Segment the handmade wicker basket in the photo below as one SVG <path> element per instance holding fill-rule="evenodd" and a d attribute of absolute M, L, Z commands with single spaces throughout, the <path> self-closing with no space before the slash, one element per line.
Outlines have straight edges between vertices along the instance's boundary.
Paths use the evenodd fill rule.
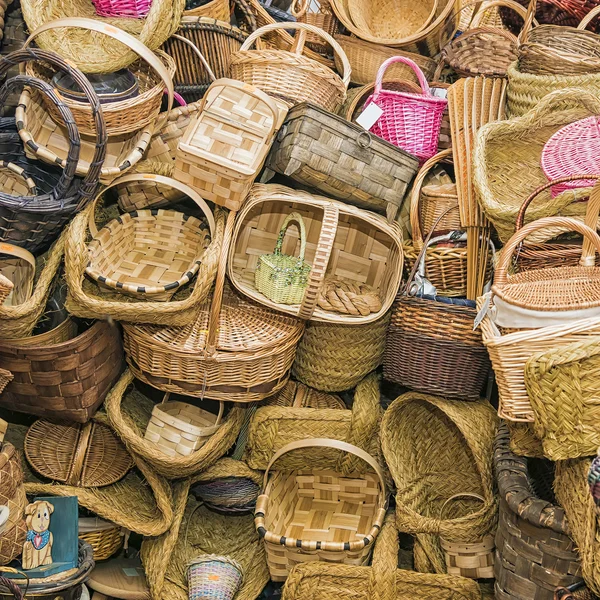
<path fill-rule="evenodd" d="M 540 24 L 550 24 L 560 26 L 569 26 L 576 27 L 586 16 L 589 12 L 598 6 L 597 0 L 540 0 L 534 5 L 535 11 L 535 17 Z M 509 29 L 516 33 L 520 30 L 523 21 L 511 11 L 500 8 L 499 12 L 503 22 Z M 516 0 L 525 7 L 531 6 L 529 0 Z"/>
<path fill-rule="evenodd" d="M 323 438 L 318 438 L 291 442 L 275 453 L 265 471 L 262 494 L 258 498 L 255 513 L 255 523 L 259 536 L 264 539 L 271 578 L 275 581 L 284 581 L 294 565 L 312 560 L 358 565 L 363 565 L 369 560 L 373 544 L 382 526 L 388 502 L 384 477 L 379 465 L 370 455 L 361 449 L 345 442 Z M 280 456 L 298 449 L 323 447 L 336 449 L 354 455 L 365 461 L 376 474 L 367 473 L 361 476 L 342 476 L 334 471 L 314 469 L 305 471 L 279 472 L 269 477 L 269 472 Z"/>
<path fill-rule="evenodd" d="M 198 17 L 202 18 L 209 17 L 213 19 L 217 19 L 223 21 L 229 21 L 230 13 L 230 4 L 229 0 L 210 0 L 207 2 L 200 2 L 201 5 L 190 9 L 186 9 L 183 14 L 183 19 L 191 17 Z"/>
<path fill-rule="evenodd" d="M 36 266 L 36 262 L 34 256 L 29 252 L 23 248 L 6 243 L 0 242 L 0 275 L 3 279 L 0 283 L 0 305 L 11 306 L 16 306 L 25 303 L 31 297 L 33 290 Z"/>
<path fill-rule="evenodd" d="M 94 561 L 99 561 L 108 559 L 121 549 L 125 536 L 121 527 L 110 522 L 94 517 L 88 518 L 79 518 L 78 525 L 79 538 L 92 546 Z"/>
<path fill-rule="evenodd" d="M 291 13 L 297 22 L 306 23 L 314 26 L 324 31 L 333 37 L 340 29 L 340 23 L 334 13 L 329 0 L 319 0 L 313 3 L 308 0 L 293 0 L 291 8 Z M 308 46 L 317 52 L 327 56 L 330 52 L 330 45 L 325 42 L 319 35 L 312 33 L 308 33 L 306 42 Z"/>

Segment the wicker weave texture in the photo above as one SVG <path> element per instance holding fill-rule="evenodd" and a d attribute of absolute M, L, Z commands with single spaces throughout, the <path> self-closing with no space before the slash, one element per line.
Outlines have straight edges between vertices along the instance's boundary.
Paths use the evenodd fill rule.
<path fill-rule="evenodd" d="M 93 524 L 90 526 L 85 523 L 86 519 L 79 519 L 79 538 L 83 540 L 92 546 L 94 559 L 96 561 L 106 560 L 118 552 L 123 545 L 124 536 L 121 527 L 104 521 L 92 518 L 91 521 L 96 521 L 95 528 Z"/>

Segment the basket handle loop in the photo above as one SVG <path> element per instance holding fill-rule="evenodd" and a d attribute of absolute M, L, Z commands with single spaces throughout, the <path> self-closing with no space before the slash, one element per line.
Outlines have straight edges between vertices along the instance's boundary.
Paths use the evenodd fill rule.
<path fill-rule="evenodd" d="M 594 255 L 589 256 L 590 252 L 585 250 L 590 247 L 600 254 L 600 238 L 594 229 L 573 218 L 556 216 L 554 217 L 544 217 L 526 225 L 513 235 L 501 251 L 498 265 L 495 272 L 494 279 L 494 286 L 505 285 L 509 282 L 509 276 L 508 271 L 512 257 L 516 249 L 527 236 L 537 231 L 552 228 L 564 228 L 570 231 L 575 231 L 583 235 L 585 240 L 590 244 L 584 244 L 582 251 L 582 257 L 580 263 L 583 266 L 594 266 Z"/>
<path fill-rule="evenodd" d="M 34 271 L 36 267 L 36 261 L 34 256 L 32 253 L 25 249 L 6 242 L 0 242 L 0 255 L 7 255 L 16 257 L 22 259 L 26 261 L 30 264 Z"/>
<path fill-rule="evenodd" d="M 299 22 L 288 22 L 284 23 L 271 23 L 259 28 L 248 37 L 244 42 L 239 51 L 249 50 L 254 42 L 259 39 L 265 34 L 272 31 L 281 30 L 297 30 L 312 33 L 326 40 L 328 44 L 332 46 L 334 53 L 338 55 L 343 65 L 342 81 L 347 88 L 350 81 L 351 71 L 351 67 L 346 54 L 337 41 L 330 35 L 321 29 L 310 24 Z M 295 48 L 293 49 L 297 54 L 301 54 L 304 44 L 299 41 L 294 43 Z"/>
<path fill-rule="evenodd" d="M 300 213 L 295 212 L 289 214 L 285 219 L 281 227 L 274 250 L 274 254 L 281 254 L 282 247 L 284 238 L 288 228 L 293 223 L 297 224 L 300 236 L 300 250 L 298 258 L 300 262 L 304 261 L 306 246 L 306 230 L 304 221 Z"/>
<path fill-rule="evenodd" d="M 527 42 L 529 34 L 532 28 L 534 23 L 537 6 L 537 0 L 529 0 L 527 11 L 522 29 L 519 35 L 518 40 L 519 44 L 523 44 Z"/>
<path fill-rule="evenodd" d="M 600 14 L 600 5 L 592 9 L 582 20 L 578 26 L 577 29 L 581 30 L 585 30 L 590 23 L 591 23 L 594 18 Z"/>
<path fill-rule="evenodd" d="M 307 12 L 310 4 L 310 0 L 293 0 L 291 7 L 291 14 L 297 19 L 302 18 Z"/>
<path fill-rule="evenodd" d="M 396 572 L 398 565 L 399 537 L 395 522 L 395 511 L 391 510 L 386 516 L 380 533 L 374 548 L 368 591 L 366 597 L 370 600 L 396 600 L 399 596 L 396 585 Z"/>
<path fill-rule="evenodd" d="M 485 13 L 488 10 L 495 7 L 503 7 L 511 9 L 525 20 L 527 16 L 527 10 L 520 4 L 513 0 L 491 0 L 483 3 L 478 10 L 476 10 L 470 25 L 471 28 L 479 27 Z M 538 22 L 534 20 L 536 26 Z"/>
<path fill-rule="evenodd" d="M 155 71 L 163 81 L 167 90 L 168 96 L 167 110 L 161 114 L 157 129 L 161 128 L 168 120 L 168 116 L 173 106 L 174 94 L 173 80 L 167 69 L 160 59 L 146 46 L 135 37 L 117 27 L 95 19 L 76 17 L 66 17 L 45 23 L 32 32 L 24 43 L 24 49 L 41 33 L 61 27 L 71 27 L 85 29 L 104 34 L 123 43 L 147 62 Z"/>
<path fill-rule="evenodd" d="M 93 431 L 94 425 L 94 421 L 88 421 L 80 429 L 76 448 L 69 473 L 65 482 L 66 485 L 77 486 L 79 485 L 91 436 Z"/>
<path fill-rule="evenodd" d="M 325 277 L 327 267 L 329 263 L 339 219 L 339 209 L 332 203 L 327 203 L 324 208 L 322 224 L 318 242 L 307 284 L 300 308 L 298 314 L 299 318 L 307 320 L 312 316 L 317 306 L 318 297 Z"/>
<path fill-rule="evenodd" d="M 443 519 L 444 510 L 449 503 L 454 500 L 458 498 L 465 497 L 469 497 L 474 498 L 481 501 L 481 502 L 485 503 L 485 499 L 480 495 L 475 493 L 469 492 L 460 492 L 451 496 L 445 500 L 440 509 L 440 519 Z"/>
<path fill-rule="evenodd" d="M 95 208 L 98 201 L 108 189 L 126 183 L 134 181 L 148 181 L 153 183 L 167 185 L 180 191 L 194 201 L 201 210 L 207 220 L 211 237 L 214 237 L 215 231 L 215 224 L 214 215 L 202 197 L 191 187 L 170 177 L 154 174 L 142 174 L 135 173 L 131 174 L 127 174 L 113 181 L 102 189 L 96 196 L 93 202 L 93 206 L 89 214 L 88 226 L 93 238 L 97 235 L 98 231 L 95 220 Z"/>
<path fill-rule="evenodd" d="M 419 83 L 424 95 L 431 96 L 429 85 L 420 67 L 413 61 L 407 57 L 399 56 L 395 56 L 389 58 L 381 64 L 377 73 L 373 96 L 373 101 L 376 101 L 377 97 L 382 92 L 383 79 L 385 72 L 389 66 L 395 63 L 402 63 L 411 67 L 418 79 Z"/>
<path fill-rule="evenodd" d="M 175 38 L 191 47 L 192 51 L 195 53 L 206 70 L 212 82 L 216 81 L 216 77 L 214 73 L 206 59 L 202 53 L 196 45 L 190 40 L 178 34 L 173 34 L 172 37 Z"/>
<path fill-rule="evenodd" d="M 37 187 L 34 181 L 29 177 L 24 169 L 13 163 L 2 160 L 0 160 L 0 170 L 4 169 L 9 171 L 16 175 L 20 179 L 21 179 L 28 189 L 29 195 L 33 196 L 37 195 Z"/>

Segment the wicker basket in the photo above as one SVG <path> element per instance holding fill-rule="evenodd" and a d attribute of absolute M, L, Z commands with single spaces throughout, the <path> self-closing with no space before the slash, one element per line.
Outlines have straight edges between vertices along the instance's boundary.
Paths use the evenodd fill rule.
<path fill-rule="evenodd" d="M 378 464 L 369 454 L 357 447 L 340 441 L 322 438 L 291 442 L 275 453 L 265 471 L 263 490 L 257 501 L 255 522 L 258 533 L 265 541 L 268 566 L 273 581 L 284 581 L 293 565 L 311 560 L 363 565 L 369 560 L 373 543 L 380 531 L 387 508 L 387 495 L 383 474 Z M 305 471 L 279 472 L 269 478 L 269 472 L 280 456 L 297 449 L 322 447 L 335 449 L 357 456 L 366 462 L 376 473 L 376 477 L 369 473 L 359 476 L 343 476 L 334 471 L 313 469 Z"/>
<path fill-rule="evenodd" d="M 78 526 L 79 538 L 92 546 L 94 562 L 108 559 L 121 549 L 123 545 L 124 535 L 122 528 L 116 524 L 94 517 L 88 518 L 79 518 Z"/>
<path fill-rule="evenodd" d="M 495 585 L 496 598 L 500 600 L 553 600 L 554 589 L 560 586 L 568 586 L 581 580 L 579 560 L 575 545 L 570 538 L 564 510 L 547 499 L 538 497 L 532 488 L 536 481 L 530 474 L 527 460 L 513 454 L 509 449 L 509 437 L 507 427 L 503 424 L 499 429 L 494 448 L 494 463 L 500 497 L 500 511 L 498 528 L 496 536 Z"/>
<path fill-rule="evenodd" d="M 206 199 L 233 210 L 239 210 L 245 199 L 266 158 L 274 136 L 287 111 L 280 111 L 275 101 L 259 89 L 232 79 L 222 79 L 215 82 L 206 93 L 201 111 L 188 127 L 178 145 L 175 163 L 175 178 L 193 187 Z"/>
<path fill-rule="evenodd" d="M 158 117 L 165 87 L 173 95 L 173 84 L 172 80 L 176 67 L 175 62 L 170 56 L 159 50 L 154 53 L 132 35 L 111 25 L 100 23 L 96 20 L 78 19 L 77 29 L 88 29 L 88 34 L 103 33 L 109 38 L 120 42 L 139 56 L 138 60 L 128 67 L 137 81 L 139 93 L 136 97 L 103 104 L 102 109 L 106 131 L 109 136 L 115 136 L 138 132 L 153 123 Z M 71 110 L 77 127 L 82 135 L 95 136 L 97 119 L 91 105 L 84 100 L 79 102 L 61 93 L 61 98 Z M 51 82 L 53 77 L 58 70 L 37 64 L 29 64 L 26 72 L 30 75 Z M 30 35 L 25 47 L 45 31 L 50 31 L 61 26 L 52 21 Z M 61 114 L 53 103 L 44 98 L 44 103 L 51 118 L 56 122 L 60 122 Z"/>
<path fill-rule="evenodd" d="M 200 18 L 210 18 L 226 22 L 229 21 L 230 15 L 230 4 L 229 0 L 210 0 L 207 2 L 202 2 L 200 6 L 190 9 L 186 9 L 183 14 L 183 19 L 191 17 Z"/>
<path fill-rule="evenodd" d="M 89 262 L 85 270 L 86 274 L 101 285 L 138 298 L 150 298 L 154 300 L 169 300 L 179 287 L 188 283 L 199 271 L 211 239 L 215 234 L 215 223 L 213 215 L 207 204 L 193 189 L 173 179 L 157 176 L 131 174 L 119 179 L 120 182 L 149 179 L 178 189 L 195 202 L 202 212 L 204 219 L 195 218 L 176 211 L 158 209 L 142 210 L 124 214 L 111 221 L 98 231 L 95 221 L 95 210 L 96 204 L 105 191 L 116 184 L 106 187 L 96 198 L 89 213 L 88 225 L 92 238 L 88 245 Z"/>
<path fill-rule="evenodd" d="M 100 487 L 110 485 L 122 479 L 133 466 L 131 457 L 121 442 L 106 425 L 92 421 L 85 424 L 74 424 L 64 421 L 52 421 L 38 420 L 29 428 L 25 437 L 24 450 L 29 464 L 39 473 L 46 478 L 72 486 L 83 487 Z"/>
<path fill-rule="evenodd" d="M 224 600 L 232 600 L 243 582 L 243 570 L 240 564 L 227 556 L 205 555 L 191 561 L 187 567 L 188 595 L 190 600 L 202 600 L 206 598 L 217 598 Z"/>
<path fill-rule="evenodd" d="M 0 242 L 0 275 L 3 279 L 0 283 L 0 305 L 11 306 L 17 306 L 26 302 L 31 297 L 33 290 L 36 267 L 35 257 L 31 253 L 24 249 L 14 245 Z"/>
<path fill-rule="evenodd" d="M 340 29 L 340 23 L 334 13 L 329 0 L 319 0 L 313 3 L 308 0 L 293 0 L 291 8 L 291 12 L 297 22 L 306 23 L 314 26 L 324 31 L 333 37 Z M 326 56 L 330 53 L 330 45 L 323 40 L 320 36 L 313 33 L 308 33 L 306 40 L 307 46 L 317 52 Z"/>
<path fill-rule="evenodd" d="M 535 6 L 535 17 L 540 24 L 550 24 L 560 26 L 569 26 L 576 27 L 586 16 L 589 12 L 598 6 L 597 0 L 539 0 Z M 522 20 L 511 11 L 500 8 L 499 12 L 503 22 L 513 32 L 518 33 L 522 25 Z M 516 0 L 525 7 L 530 6 L 530 0 Z"/>
<path fill-rule="evenodd" d="M 146 429 L 144 438 L 155 444 L 160 451 L 171 456 L 188 456 L 202 447 L 218 430 L 221 425 L 224 407 L 221 401 L 218 416 L 212 413 L 190 404 L 179 402 L 164 402 L 154 407 L 151 418 Z"/>
<path fill-rule="evenodd" d="M 327 198 L 273 184 L 255 184 L 236 221 L 233 241 L 229 252 L 228 273 L 232 283 L 241 293 L 266 306 L 304 319 L 352 324 L 376 321 L 387 312 L 392 303 L 400 282 L 402 267 L 401 232 L 397 223 L 387 223 L 383 217 Z M 283 222 L 291 210 L 300 213 L 306 225 L 307 237 L 306 260 L 312 267 L 302 304 L 286 305 L 274 303 L 256 289 L 253 280 L 259 257 L 265 250 L 274 246 Z M 366 284 L 375 291 L 380 301 L 379 309 L 362 316 L 359 311 L 344 314 L 323 300 L 321 295 L 328 280 L 332 280 L 361 285 Z M 290 233 L 286 237 L 282 250 L 286 255 L 295 255 L 298 238 Z"/>
<path fill-rule="evenodd" d="M 275 23 L 260 28 L 249 36 L 239 51 L 232 55 L 230 65 L 230 76 L 255 86 L 272 95 L 292 104 L 308 101 L 334 113 L 345 99 L 347 87 L 350 81 L 351 68 L 345 53 L 336 41 L 328 34 L 314 26 L 303 23 Z M 312 33 L 323 38 L 332 46 L 342 62 L 343 68 L 341 77 L 335 72 L 303 54 L 306 33 Z M 280 29 L 299 30 L 295 43 L 291 51 L 265 49 L 261 50 L 251 50 L 252 45 L 264 35 Z"/>
<path fill-rule="evenodd" d="M 3 525 L 0 535 L 0 564 L 6 565 L 21 554 L 28 530 L 25 521 L 25 508 L 28 503 L 23 486 L 23 474 L 19 455 L 14 446 L 8 442 L 4 442 L 0 451 L 0 504 L 4 507 L 8 507 L 8 519 Z"/>
<path fill-rule="evenodd" d="M 107 26 L 112 29 L 113 34 L 117 32 L 115 25 L 124 27 L 133 34 L 139 42 L 154 51 L 177 30 L 182 15 L 185 0 L 153 0 L 150 10 L 145 19 L 135 20 L 107 19 L 98 16 L 90 0 L 67 0 L 49 4 L 35 0 L 22 0 L 21 5 L 26 23 L 33 36 L 38 37 L 37 44 L 45 50 L 55 51 L 86 73 L 111 73 L 128 66 L 138 59 L 136 52 L 128 48 L 124 48 L 122 42 L 114 35 L 109 38 L 105 37 Z M 59 32 L 54 30 L 60 26 Z"/>
<path fill-rule="evenodd" d="M 336 198 L 365 209 L 387 214 L 389 220 L 394 221 L 405 197 L 407 189 L 418 168 L 418 161 L 415 157 L 368 133 L 358 126 L 309 104 L 302 104 L 292 108 L 277 136 L 267 160 L 268 167 L 302 184 L 313 187 L 329 197 Z"/>
<path fill-rule="evenodd" d="M 0 346 L 0 363 L 14 374 L 14 378 L 0 397 L 0 406 L 13 410 L 50 418 L 67 419 L 81 423 L 87 422 L 102 403 L 110 388 L 122 370 L 123 358 L 120 335 L 116 325 L 105 322 L 97 322 L 86 331 L 64 342 L 21 347 L 18 342 L 4 341 Z"/>
<path fill-rule="evenodd" d="M 468 404 L 410 392 L 397 398 L 387 409 L 382 420 L 380 438 L 385 459 L 396 486 L 396 520 L 399 531 L 415 535 L 415 571 L 445 573 L 447 568 L 440 538 L 447 542 L 472 544 L 477 543 L 494 532 L 497 516 L 497 500 L 494 493 L 492 466 L 492 448 L 497 422 L 495 411 L 487 401 L 481 400 Z M 453 510 L 444 515 L 444 502 L 453 501 Z M 459 499 L 455 497 L 458 491 L 468 495 Z"/>

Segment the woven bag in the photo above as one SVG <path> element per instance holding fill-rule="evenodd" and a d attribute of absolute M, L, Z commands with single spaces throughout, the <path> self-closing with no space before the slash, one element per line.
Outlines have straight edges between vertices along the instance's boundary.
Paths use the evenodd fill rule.
<path fill-rule="evenodd" d="M 363 111 L 371 104 L 375 104 L 384 112 L 370 129 L 374 134 L 405 150 L 420 159 L 421 164 L 436 154 L 443 115 L 448 101 L 444 98 L 437 98 L 432 95 L 426 79 L 418 65 L 408 58 L 397 56 L 386 60 L 379 69 L 373 94 L 366 100 Z M 384 74 L 388 66 L 395 63 L 402 63 L 410 66 L 417 75 L 422 90 L 422 94 L 413 94 L 382 89 Z"/>
<path fill-rule="evenodd" d="M 524 458 L 519 457 L 510 452 L 508 431 L 505 425 L 500 425 L 494 447 L 494 464 L 500 499 L 499 523 L 496 536 L 495 585 L 496 597 L 503 600 L 553 600 L 554 590 L 560 586 L 569 586 L 582 580 L 578 554 L 574 543 L 569 536 L 569 529 L 563 508 L 558 504 L 536 494 L 532 486 L 538 484 L 539 480 L 531 470 L 531 464 Z"/>
<path fill-rule="evenodd" d="M 112 556 L 122 548 L 125 535 L 121 527 L 110 522 L 95 517 L 79 518 L 78 523 L 78 537 L 92 546 L 94 561 L 106 560 Z"/>
<path fill-rule="evenodd" d="M 247 38 L 240 50 L 231 56 L 229 76 L 252 85 L 291 104 L 307 101 L 334 113 L 344 100 L 350 79 L 351 68 L 346 56 L 339 44 L 329 35 L 316 27 L 303 23 L 277 23 L 261 27 Z M 325 39 L 339 56 L 343 66 L 342 77 L 330 69 L 314 60 L 303 55 L 304 45 L 307 33 L 312 33 Z M 262 50 L 251 50 L 252 45 L 266 34 L 280 29 L 299 30 L 291 51 L 266 49 Z"/>
<path fill-rule="evenodd" d="M 365 131 L 359 126 L 317 107 L 304 103 L 291 109 L 277 135 L 267 160 L 267 167 L 298 182 L 315 188 L 328 196 L 365 209 L 386 214 L 390 221 L 394 220 L 405 198 L 407 189 L 418 168 L 418 162 L 415 157 Z"/>
<path fill-rule="evenodd" d="M 156 49 L 175 32 L 179 25 L 184 6 L 185 0 L 153 0 L 149 11 L 145 19 L 127 20 L 99 18 L 90 0 L 53 0 L 49 2 L 40 2 L 36 0 L 24 0 L 21 5 L 28 30 L 32 32 L 43 32 L 36 43 L 43 49 L 55 51 L 86 73 L 111 73 L 128 66 L 138 59 L 136 53 L 122 45 L 115 37 L 108 39 L 102 34 L 106 32 L 106 26 L 116 31 L 115 26 L 125 27 L 142 44 L 152 50 Z M 84 29 L 91 27 L 89 21 L 94 21 L 97 25 L 90 31 Z M 53 31 L 57 27 L 61 27 L 60 31 Z"/>
<path fill-rule="evenodd" d="M 259 536 L 264 539 L 271 580 L 284 581 L 293 565 L 312 560 L 358 565 L 363 565 L 369 560 L 373 543 L 380 531 L 387 508 L 388 501 L 383 473 L 377 462 L 365 451 L 348 443 L 326 438 L 314 438 L 289 443 L 275 453 L 265 470 L 262 493 L 258 498 L 255 513 L 255 523 Z M 333 471 L 317 468 L 287 472 L 279 471 L 269 477 L 269 472 L 280 457 L 298 448 L 331 448 L 354 455 L 366 462 L 376 475 L 370 474 L 345 476 Z"/>
<path fill-rule="evenodd" d="M 306 230 L 303 218 L 299 213 L 294 212 L 289 214 L 285 219 L 281 227 L 273 253 L 260 256 L 255 272 L 255 283 L 256 289 L 272 301 L 278 304 L 300 304 L 304 296 L 311 268 L 311 265 L 304 260 L 306 248 Z M 292 223 L 296 223 L 299 231 L 300 248 L 298 257 L 287 255 L 282 252 L 283 241 L 288 228 Z"/>
<path fill-rule="evenodd" d="M 414 572 L 403 568 L 398 568 L 399 544 L 399 535 L 395 525 L 395 513 L 391 510 L 386 516 L 381 532 L 374 546 L 372 566 L 366 567 L 320 562 L 301 563 L 292 569 L 283 588 L 282 600 L 372 600 L 378 598 L 387 600 L 480 600 L 481 592 L 477 583 L 462 577 Z"/>
<path fill-rule="evenodd" d="M 236 220 L 234 233 L 228 259 L 228 273 L 233 286 L 251 299 L 272 309 L 308 320 L 352 324 L 376 321 L 387 312 L 392 303 L 400 282 L 402 268 L 401 231 L 397 223 L 389 223 L 381 216 L 335 200 L 288 188 L 278 184 L 255 184 Z M 282 224 L 291 211 L 300 213 L 305 223 L 307 238 L 305 261 L 312 265 L 302 302 L 293 306 L 275 303 L 259 292 L 254 285 L 255 273 L 259 258 L 266 249 L 274 246 Z M 343 308 L 344 284 L 369 287 L 360 292 L 379 300 L 376 310 L 361 311 L 357 309 L 365 298 L 358 298 L 355 307 Z M 298 237 L 290 233 L 285 238 L 282 250 L 285 255 L 297 254 Z M 331 292 L 326 286 L 333 281 L 338 290 L 338 298 L 327 299 L 324 292 Z"/>
<path fill-rule="evenodd" d="M 432 396 L 410 392 L 395 399 L 384 414 L 381 426 L 381 440 L 383 453 L 396 487 L 396 523 L 399 531 L 415 535 L 415 569 L 424 572 L 445 573 L 447 569 L 441 538 L 446 542 L 465 544 L 461 553 L 471 554 L 471 544 L 478 544 L 495 530 L 497 518 L 497 500 L 494 493 L 492 466 L 492 449 L 497 422 L 495 411 L 487 401 L 481 400 L 467 404 Z M 453 501 L 453 510 L 446 515 L 442 512 L 447 501 Z M 456 497 L 457 491 L 466 496 Z"/>

